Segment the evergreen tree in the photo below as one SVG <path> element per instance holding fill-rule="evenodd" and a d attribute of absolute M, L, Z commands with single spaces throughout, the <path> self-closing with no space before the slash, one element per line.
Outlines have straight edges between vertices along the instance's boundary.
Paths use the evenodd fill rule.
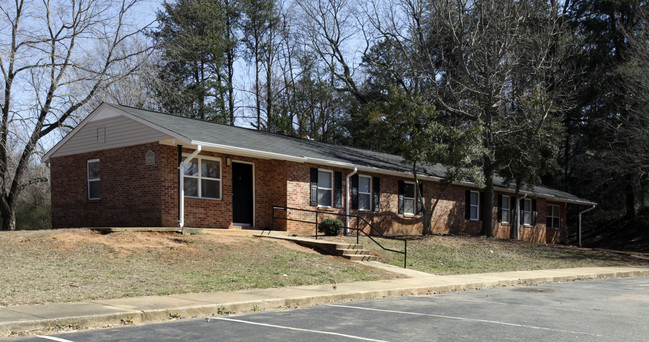
<path fill-rule="evenodd" d="M 450 185 L 460 181 L 472 181 L 480 186 L 483 182 L 481 173 L 473 161 L 482 153 L 480 140 L 475 138 L 480 136 L 479 127 L 467 129 L 463 127 L 455 127 L 430 104 L 420 102 L 421 98 L 413 98 L 407 95 L 400 87 L 392 86 L 389 90 L 385 103 L 367 104 L 379 112 L 374 116 L 381 117 L 383 123 L 389 127 L 394 138 L 393 143 L 395 151 L 404 158 L 404 163 L 411 165 L 419 211 L 422 215 L 423 223 L 423 235 L 432 235 L 432 218 L 440 200 Z M 427 191 L 435 194 L 432 203 L 425 203 L 422 190 L 420 177 L 425 174 L 421 166 L 425 165 L 434 166 L 439 164 L 446 166 L 446 172 L 438 187 Z"/>
<path fill-rule="evenodd" d="M 160 67 L 160 77 L 165 87 L 160 89 L 160 96 L 165 110 L 174 113 L 182 113 L 187 116 L 208 120 L 233 123 L 233 95 L 232 79 L 233 53 L 236 41 L 232 33 L 236 18 L 233 14 L 233 2 L 217 0 L 181 0 L 174 4 L 164 3 L 163 10 L 158 13 L 160 28 L 150 34 L 155 38 L 157 46 L 162 52 L 163 63 Z"/>
<path fill-rule="evenodd" d="M 574 2 L 570 18 L 575 31 L 582 38 L 580 55 L 575 56 L 574 64 L 579 66 L 580 84 L 576 107 L 564 118 L 568 133 L 564 149 L 563 168 L 568 189 L 595 200 L 605 209 L 624 210 L 628 219 L 636 216 L 636 204 L 640 195 L 641 175 L 637 167 L 637 160 L 643 158 L 638 148 L 643 141 L 633 138 L 635 129 L 642 126 L 636 113 L 644 112 L 644 101 L 638 101 L 637 85 L 629 75 L 637 73 L 631 41 L 646 44 L 647 37 L 641 37 L 642 31 L 647 22 L 640 17 L 646 8 L 646 2 L 638 0 L 618 0 L 592 1 L 579 0 Z"/>

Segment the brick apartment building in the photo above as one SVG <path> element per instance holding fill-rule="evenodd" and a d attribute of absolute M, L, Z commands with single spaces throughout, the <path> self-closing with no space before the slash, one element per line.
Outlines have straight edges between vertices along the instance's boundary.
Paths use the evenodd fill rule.
<path fill-rule="evenodd" d="M 51 168 L 52 224 L 54 228 L 73 227 L 197 227 L 231 229 L 249 228 L 286 230 L 299 234 L 313 234 L 315 225 L 281 219 L 288 218 L 311 222 L 317 210 L 320 220 L 328 216 L 359 215 L 385 234 L 401 235 L 421 233 L 423 226 L 411 172 L 399 156 L 327 144 L 248 129 L 217 124 L 166 114 L 103 103 L 43 157 Z M 495 236 L 509 239 L 519 220 L 519 237 L 525 241 L 556 242 L 566 231 L 566 205 L 571 204 L 591 206 L 595 203 L 555 189 L 539 186 L 520 192 L 520 214 L 515 213 L 514 191 L 496 176 L 494 208 L 484 208 L 482 191 L 471 183 L 453 184 L 443 195 L 432 218 L 433 233 L 476 234 L 480 232 L 484 210 L 493 210 Z M 425 205 L 431 208 L 446 168 L 436 165 L 421 168 L 422 191 Z M 272 207 L 295 208 L 279 211 Z M 356 225 L 353 216 L 348 226 Z"/>

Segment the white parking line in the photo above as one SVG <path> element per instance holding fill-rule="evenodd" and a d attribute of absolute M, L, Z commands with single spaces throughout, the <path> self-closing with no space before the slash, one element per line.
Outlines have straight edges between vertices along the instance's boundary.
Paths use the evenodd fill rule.
<path fill-rule="evenodd" d="M 206 321 L 215 320 L 220 320 L 248 324 L 261 326 L 275 328 L 297 331 L 307 332 L 320 334 L 337 336 L 344 337 L 352 339 L 366 341 L 383 342 L 387 342 L 387 341 L 368 338 L 338 333 L 323 331 L 291 327 L 262 323 L 235 319 L 223 317 L 209 317 Z"/>
<path fill-rule="evenodd" d="M 73 342 L 73 341 L 65 339 L 55 337 L 51 336 L 35 336 L 39 338 L 51 340 L 61 342 Z"/>
<path fill-rule="evenodd" d="M 379 309 L 332 304 L 326 304 L 324 305 L 335 307 L 347 308 L 361 310 L 373 311 L 400 314 L 441 318 L 457 320 L 485 323 L 495 324 L 507 326 L 517 327 L 541 330 L 575 334 L 586 335 L 597 337 L 602 337 L 600 335 L 584 332 L 556 329 L 527 325 L 512 323 L 497 321 L 467 318 L 455 316 L 440 315 L 434 314 L 417 313 L 401 311 Z"/>
<path fill-rule="evenodd" d="M 571 312 L 577 313 L 592 314 L 599 314 L 609 316 L 627 317 L 642 318 L 649 318 L 649 316 L 643 316 L 634 314 L 632 315 L 627 315 L 608 312 L 599 312 L 592 309 L 583 309 L 565 308 L 553 307 L 552 310 Z M 532 308 L 537 307 L 534 305 L 515 303 L 508 303 L 491 301 L 483 300 L 479 300 L 463 298 L 454 298 L 448 297 L 452 300 L 455 300 L 476 303 L 490 304 L 499 305 L 513 305 L 523 307 L 528 307 Z"/>

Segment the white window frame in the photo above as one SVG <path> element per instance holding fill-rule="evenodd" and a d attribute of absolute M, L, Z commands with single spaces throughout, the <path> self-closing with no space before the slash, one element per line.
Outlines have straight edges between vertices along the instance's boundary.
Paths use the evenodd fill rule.
<path fill-rule="evenodd" d="M 480 192 L 472 190 L 470 190 L 469 201 L 468 206 L 469 204 L 469 220 L 474 221 L 478 221 L 480 218 Z M 475 217 L 471 216 L 471 210 L 472 206 L 476 208 L 476 215 Z M 477 203 L 472 203 L 471 201 L 473 197 L 472 194 L 476 194 Z"/>
<path fill-rule="evenodd" d="M 560 210 L 560 206 L 558 205 L 548 204 L 547 216 L 546 221 L 546 227 L 552 229 L 560 229 L 561 224 L 560 220 L 561 220 Z M 555 227 L 553 224 L 554 218 L 558 219 L 559 224 Z M 552 208 L 556 208 L 556 216 L 552 214 L 554 214 L 551 209 Z M 551 224 L 547 226 L 547 219 L 550 219 Z"/>
<path fill-rule="evenodd" d="M 322 169 L 318 168 L 318 178 L 317 189 L 318 207 L 327 208 L 332 208 L 334 204 L 334 187 L 333 170 L 326 169 Z M 321 205 L 319 201 L 320 197 L 319 194 L 320 190 L 326 191 L 330 191 L 330 201 L 331 205 Z M 330 182 L 331 186 L 330 188 L 320 187 L 320 172 L 325 172 L 329 174 Z"/>
<path fill-rule="evenodd" d="M 522 219 L 522 224 L 524 225 L 531 226 L 533 221 L 532 216 L 532 200 L 528 198 L 524 198 L 526 199 L 523 199 L 523 204 L 521 209 Z M 529 222 L 526 222 L 525 217 L 526 212 L 527 213 L 529 214 Z M 529 203 L 529 210 L 525 210 L 526 205 L 524 204 Z"/>
<path fill-rule="evenodd" d="M 99 182 L 99 183 L 101 187 L 101 172 L 100 170 L 99 177 L 100 178 L 90 178 L 90 164 L 93 163 L 99 163 L 100 169 L 101 171 L 101 166 L 100 159 L 90 159 L 92 160 L 87 160 L 87 192 L 88 200 L 97 200 L 101 199 L 101 190 L 99 196 L 100 197 L 91 197 L 90 188 L 90 183 L 93 182 Z"/>
<path fill-rule="evenodd" d="M 502 195 L 503 202 L 501 204 L 501 222 L 504 223 L 510 223 L 511 211 L 511 196 L 506 195 Z M 503 205 L 502 204 L 504 204 L 504 199 L 507 199 L 507 208 Z M 505 212 L 507 213 L 505 216 Z"/>
<path fill-rule="evenodd" d="M 196 198 L 212 200 L 222 200 L 223 196 L 222 192 L 223 166 L 222 158 L 198 155 L 191 160 L 198 160 L 198 165 L 197 176 L 185 175 L 183 169 L 183 177 L 186 178 L 197 179 L 198 192 L 198 196 L 194 196 L 186 195 L 186 193 L 184 197 L 189 198 Z M 220 182 L 219 183 L 219 198 L 210 197 L 206 197 L 202 196 L 202 179 L 216 181 Z M 206 177 L 202 176 L 202 160 L 219 161 L 219 172 L 220 178 Z M 190 154 L 182 154 L 186 157 Z M 186 167 L 189 163 L 184 165 Z"/>
<path fill-rule="evenodd" d="M 404 215 L 414 215 L 417 210 L 417 193 L 416 184 L 413 182 L 408 181 L 404 181 L 404 191 L 403 195 L 404 211 Z M 405 184 L 412 184 L 413 188 L 413 197 L 410 197 L 406 196 L 405 188 Z M 406 212 L 406 207 L 405 202 L 408 200 L 412 200 L 413 204 L 412 209 L 413 207 L 413 212 Z"/>
<path fill-rule="evenodd" d="M 358 210 L 363 211 L 371 211 L 372 209 L 372 177 L 367 175 L 359 175 L 358 199 Z M 369 192 L 361 192 L 360 187 L 360 178 L 364 178 L 369 180 Z M 368 198 L 368 202 L 369 208 L 365 209 L 361 208 L 360 205 L 361 201 L 360 200 L 360 196 L 365 194 Z"/>

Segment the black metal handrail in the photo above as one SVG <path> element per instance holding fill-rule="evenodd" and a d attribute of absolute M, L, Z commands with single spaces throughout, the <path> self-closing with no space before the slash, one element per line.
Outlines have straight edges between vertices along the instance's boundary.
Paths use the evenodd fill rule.
<path fill-rule="evenodd" d="M 315 224 L 315 239 L 318 240 L 318 228 L 319 224 L 318 219 L 318 214 L 323 214 L 329 216 L 342 216 L 356 219 L 356 228 L 346 226 L 343 228 L 351 230 L 356 230 L 356 243 L 359 244 L 359 237 L 361 232 L 373 242 L 384 250 L 404 255 L 404 260 L 403 267 L 407 269 L 407 239 L 385 236 L 382 232 L 378 230 L 369 222 L 364 218 L 359 215 L 351 215 L 305 209 L 280 206 L 272 206 L 272 229 L 275 230 L 275 219 L 280 219 L 284 220 L 311 224 Z M 391 240 L 404 241 L 404 250 L 402 251 L 397 250 L 384 247 L 381 243 L 376 240 L 362 229 L 359 228 L 359 223 L 360 219 L 364 222 L 366 226 L 370 227 L 370 231 L 375 233 L 382 238 Z M 288 210 L 315 213 L 315 222 L 288 218 Z M 282 210 L 287 211 L 287 217 L 279 217 L 275 216 L 275 210 Z"/>

